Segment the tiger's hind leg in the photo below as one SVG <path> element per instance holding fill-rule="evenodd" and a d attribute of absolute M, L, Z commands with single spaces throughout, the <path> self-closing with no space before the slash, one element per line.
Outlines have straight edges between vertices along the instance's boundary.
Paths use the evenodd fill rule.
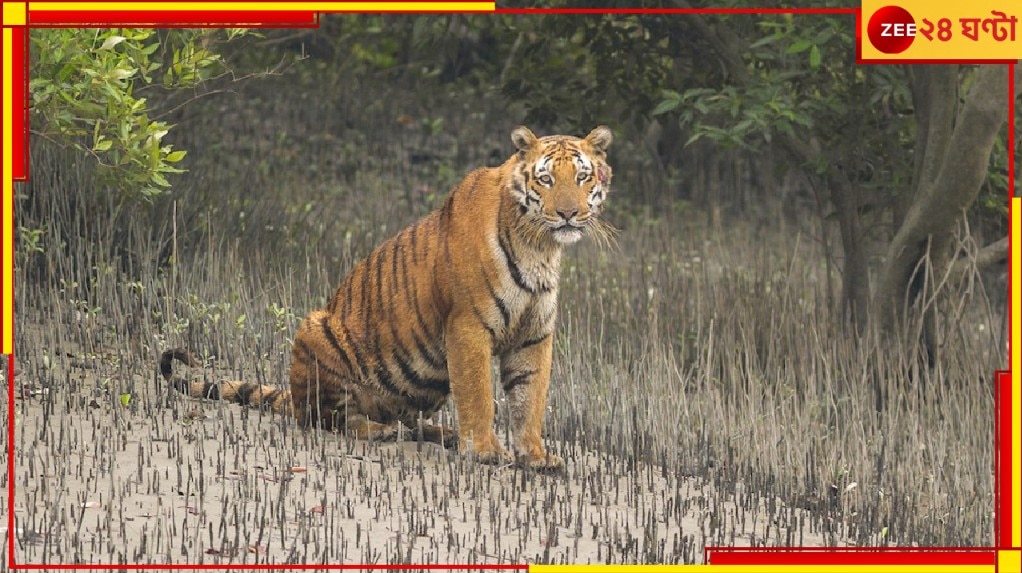
<path fill-rule="evenodd" d="M 316 402 L 310 404 L 308 398 L 302 408 L 297 408 L 299 422 L 310 421 L 321 430 L 341 432 L 350 437 L 361 440 L 378 441 L 392 441 L 397 439 L 400 429 L 400 422 L 380 409 L 373 407 L 372 400 L 366 400 L 366 392 L 350 386 L 346 388 L 336 385 L 318 388 Z"/>
<path fill-rule="evenodd" d="M 400 423 L 396 421 L 385 423 L 373 420 L 367 415 L 344 407 L 345 400 L 338 401 L 327 399 L 318 405 L 295 409 L 300 427 L 307 429 L 311 427 L 326 431 L 337 431 L 355 439 L 374 441 L 393 441 L 397 439 L 400 429 Z"/>
<path fill-rule="evenodd" d="M 362 414 L 349 414 L 341 423 L 337 424 L 337 428 L 343 428 L 345 434 L 355 439 L 373 441 L 393 441 L 397 439 L 400 429 L 400 423 L 396 422 L 388 423 L 382 423 L 371 420 L 366 416 Z"/>
<path fill-rule="evenodd" d="M 432 424 L 424 422 L 420 423 L 416 420 L 405 420 L 405 425 L 411 428 L 413 440 L 421 438 L 422 441 L 438 444 L 448 449 L 457 447 L 458 443 L 458 438 L 456 430 L 450 426 L 438 424 Z"/>

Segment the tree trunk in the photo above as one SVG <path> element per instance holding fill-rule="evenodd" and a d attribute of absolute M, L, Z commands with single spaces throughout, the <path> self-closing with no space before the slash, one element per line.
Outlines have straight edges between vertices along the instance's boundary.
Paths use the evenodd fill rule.
<path fill-rule="evenodd" d="M 894 229 L 901 228 L 908 211 L 924 185 L 931 184 L 939 172 L 940 164 L 946 154 L 954 124 L 955 109 L 958 99 L 958 65 L 917 65 L 905 67 L 909 79 L 917 131 L 914 155 L 914 174 L 910 191 L 901 195 L 895 210 Z"/>
<path fill-rule="evenodd" d="M 888 331 L 904 326 L 907 309 L 917 303 L 924 304 L 924 342 L 931 357 L 938 344 L 934 331 L 934 308 L 921 297 L 932 297 L 932 285 L 927 282 L 942 277 L 947 269 L 950 244 L 955 226 L 975 199 L 986 176 L 993 144 L 1006 118 L 1008 90 L 1006 65 L 988 65 L 981 68 L 952 129 L 946 135 L 939 133 L 950 125 L 947 93 L 955 94 L 958 86 L 957 76 L 952 78 L 940 70 L 924 74 L 929 78 L 913 82 L 913 87 L 919 86 L 921 102 L 926 112 L 925 140 L 920 141 L 924 153 L 914 198 L 905 215 L 905 219 L 889 245 L 874 298 L 875 316 Z"/>
<path fill-rule="evenodd" d="M 859 214 L 859 208 L 856 191 L 845 177 L 834 176 L 828 173 L 827 181 L 831 198 L 837 213 L 845 260 L 842 276 L 842 318 L 851 322 L 857 333 L 861 333 L 867 324 L 869 303 L 869 274 Z"/>

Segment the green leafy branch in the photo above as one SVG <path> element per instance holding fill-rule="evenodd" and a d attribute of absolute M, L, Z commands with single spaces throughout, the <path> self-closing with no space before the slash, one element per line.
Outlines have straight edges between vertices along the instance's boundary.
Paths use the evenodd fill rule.
<path fill-rule="evenodd" d="M 162 70 L 162 87 L 169 89 L 195 87 L 223 68 L 223 60 L 211 50 L 221 35 L 229 40 L 245 32 L 240 30 L 173 30 L 158 36 L 157 31 L 148 29 L 111 29 L 85 32 L 73 29 L 36 29 L 30 34 L 33 46 L 29 85 L 35 134 L 81 150 L 95 159 L 100 183 L 130 196 L 152 199 L 171 185 L 167 175 L 183 171 L 177 165 L 187 153 L 163 141 L 173 125 L 150 117 L 149 101 L 138 93 L 153 84 L 155 74 Z"/>

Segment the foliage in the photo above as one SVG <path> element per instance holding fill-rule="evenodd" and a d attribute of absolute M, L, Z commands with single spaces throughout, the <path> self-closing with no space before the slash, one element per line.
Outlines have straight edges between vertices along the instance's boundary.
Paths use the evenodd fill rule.
<path fill-rule="evenodd" d="M 646 16 L 617 17 L 603 15 L 596 17 L 549 16 L 542 18 L 520 18 L 517 23 L 523 28 L 524 47 L 514 57 L 500 87 L 505 97 L 524 106 L 526 113 L 525 121 L 555 130 L 604 122 L 639 125 L 674 69 L 674 58 L 681 54 L 680 40 L 670 35 L 669 25 L 664 19 Z"/>
<path fill-rule="evenodd" d="M 851 112 L 848 91 L 834 88 L 851 74 L 847 60 L 841 55 L 854 52 L 854 40 L 848 19 L 832 17 L 796 18 L 787 14 L 773 17 L 761 16 L 754 21 L 748 18 L 729 20 L 726 24 L 751 39 L 745 56 L 755 81 L 753 85 L 740 88 L 722 78 L 704 77 L 701 87 L 691 88 L 680 94 L 672 89 L 664 90 L 662 100 L 653 111 L 653 115 L 668 114 L 676 118 L 690 135 L 687 144 L 705 137 L 724 147 L 740 147 L 756 149 L 772 142 L 774 133 L 805 134 L 826 124 L 828 120 Z M 834 131 L 822 128 L 822 134 Z"/>
<path fill-rule="evenodd" d="M 86 31 L 75 29 L 32 29 L 30 37 L 33 45 L 30 78 L 34 134 L 77 148 L 95 159 L 100 182 L 129 196 L 153 198 L 171 185 L 166 175 L 182 171 L 176 165 L 187 154 L 164 141 L 173 125 L 151 115 L 152 103 L 143 93 L 157 86 L 170 90 L 195 87 L 222 69 L 223 61 L 213 50 L 218 41 L 244 34 L 242 30 L 179 30 L 114 29 Z M 165 92 L 154 92 L 157 98 Z"/>

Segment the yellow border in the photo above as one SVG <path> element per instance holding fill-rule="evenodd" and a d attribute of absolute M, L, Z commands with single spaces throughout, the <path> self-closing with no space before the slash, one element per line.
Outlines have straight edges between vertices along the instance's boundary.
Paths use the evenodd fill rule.
<path fill-rule="evenodd" d="M 244 2 L 148 2 L 144 3 L 98 2 L 63 2 L 33 1 L 29 10 L 38 12 L 53 11 L 226 11 L 237 10 L 243 7 L 250 10 L 331 12 L 332 11 L 372 11 L 376 12 L 399 11 L 494 11 L 496 2 L 327 2 L 271 2 L 256 5 Z"/>
<path fill-rule="evenodd" d="M 3 99 L 2 172 L 2 193 L 3 267 L 0 271 L 2 275 L 2 346 L 0 350 L 4 354 L 11 354 L 13 350 L 13 252 L 13 154 L 12 150 L 13 140 L 12 124 L 13 114 L 13 30 L 5 27 L 2 31 L 2 77 Z"/>
<path fill-rule="evenodd" d="M 3 2 L 3 24 L 6 26 L 18 26 L 25 25 L 27 20 L 27 2 Z"/>
<path fill-rule="evenodd" d="M 997 573 L 1022 573 L 1022 552 L 1015 550 L 998 551 L 998 569 Z"/>
<path fill-rule="evenodd" d="M 1012 501 L 1010 510 L 1012 527 L 1011 544 L 1014 548 L 1022 547 L 1022 494 L 1022 454 L 1020 448 L 1019 438 L 1022 433 L 1022 346 L 1018 339 L 1022 331 L 1020 285 L 1022 281 L 1022 265 L 1020 265 L 1022 230 L 1022 199 L 1013 196 L 1010 200 L 1011 219 L 1009 223 L 1010 231 L 1010 305 L 1011 311 L 1009 337 L 1011 350 L 1010 363 L 1012 392 L 1011 419 L 1011 434 L 1014 438 L 1011 453 L 1011 481 Z"/>

